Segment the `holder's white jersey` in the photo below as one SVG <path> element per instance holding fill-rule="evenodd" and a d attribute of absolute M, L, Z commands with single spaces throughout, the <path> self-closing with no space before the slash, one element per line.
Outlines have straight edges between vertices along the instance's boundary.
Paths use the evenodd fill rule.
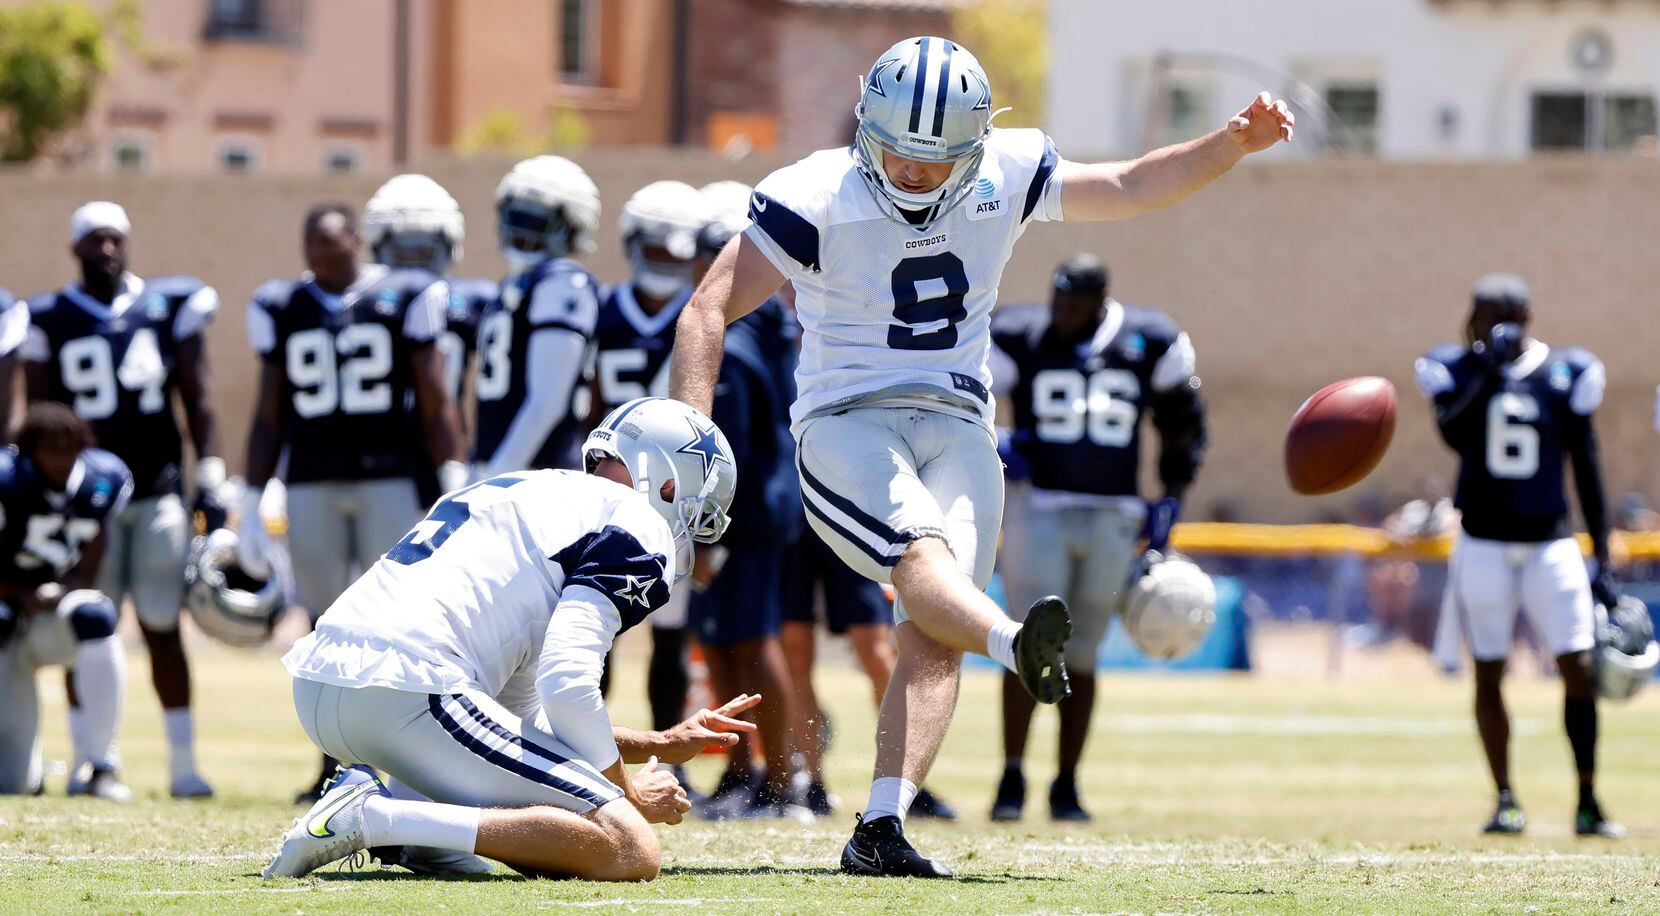
<path fill-rule="evenodd" d="M 1036 129 L 993 129 L 988 136 L 980 169 L 967 200 L 923 231 L 891 220 L 878 208 L 849 148 L 821 151 L 770 175 L 754 189 L 746 235 L 793 284 L 804 338 L 797 374 L 798 398 L 792 408 L 792 429 L 798 437 L 804 418 L 876 401 L 925 402 L 991 426 L 994 414 L 988 367 L 990 313 L 996 302 L 1001 275 L 1016 242 L 1030 221 L 1062 219 L 1058 153 L 1047 136 Z"/>
<path fill-rule="evenodd" d="M 500 475 L 446 495 L 425 518 L 337 600 L 320 619 L 314 633 L 298 642 L 282 661 L 290 673 L 299 678 L 350 687 L 379 686 L 432 694 L 479 689 L 520 714 L 534 710 L 538 691 L 547 699 L 549 667 L 565 661 L 595 680 L 613 638 L 668 601 L 676 550 L 667 524 L 637 492 L 610 481 L 571 470 L 536 470 Z"/>

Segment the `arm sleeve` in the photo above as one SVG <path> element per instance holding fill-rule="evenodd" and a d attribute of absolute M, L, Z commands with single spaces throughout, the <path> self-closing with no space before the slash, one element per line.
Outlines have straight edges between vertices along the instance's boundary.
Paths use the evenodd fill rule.
<path fill-rule="evenodd" d="M 552 733 L 578 753 L 579 757 L 599 769 L 607 768 L 620 757 L 599 683 L 606 655 L 622 625 L 618 612 L 604 594 L 583 585 L 566 586 L 548 624 L 538 662 L 536 691 Z"/>
<path fill-rule="evenodd" d="M 274 322 L 263 301 L 257 295 L 250 303 L 247 310 L 246 323 L 250 343 L 255 352 L 262 356 L 269 356 L 276 347 L 276 334 Z"/>
<path fill-rule="evenodd" d="M 0 312 L 0 357 L 8 356 L 24 347 L 33 329 L 30 320 L 30 310 L 25 300 L 14 300 Z M 0 292 L 0 300 L 4 299 L 4 294 Z"/>
<path fill-rule="evenodd" d="M 1601 467 L 1599 445 L 1590 414 L 1575 414 L 1568 428 L 1568 451 L 1572 464 L 1576 491 L 1599 568 L 1605 568 L 1609 561 L 1609 525 L 1604 482 Z"/>
<path fill-rule="evenodd" d="M 435 340 L 446 328 L 446 314 L 449 298 L 449 288 L 447 282 L 437 279 L 418 295 L 406 311 L 403 327 L 403 335 L 410 340 L 423 343 Z"/>
<path fill-rule="evenodd" d="M 220 304 L 219 296 L 215 288 L 204 285 L 189 296 L 175 317 L 173 328 L 174 340 L 184 340 L 200 334 L 206 329 L 211 322 Z"/>
<path fill-rule="evenodd" d="M 1160 433 L 1159 476 L 1167 494 L 1179 498 L 1195 478 L 1202 461 L 1208 440 L 1204 403 L 1200 396 L 1200 381 L 1190 374 L 1180 386 L 1154 394 L 1152 401 L 1153 423 Z"/>
<path fill-rule="evenodd" d="M 488 462 L 485 477 L 529 467 L 551 433 L 565 417 L 571 406 L 574 388 L 582 372 L 586 341 L 580 334 L 555 327 L 533 331 L 527 346 L 528 367 L 535 367 L 535 371 L 526 371 L 527 395 L 514 417 L 502 442 Z"/>
<path fill-rule="evenodd" d="M 1196 355 L 1188 334 L 1183 332 L 1178 334 L 1166 351 L 1155 364 L 1150 379 L 1153 389 L 1158 392 L 1167 392 L 1187 384 L 1196 373 Z"/>
<path fill-rule="evenodd" d="M 1042 146 L 1026 191 L 1023 207 L 1022 222 L 1029 220 L 1046 221 L 1060 221 L 1064 219 L 1062 204 L 1062 181 L 1059 166 L 1061 159 L 1051 139 L 1040 133 Z"/>
<path fill-rule="evenodd" d="M 750 224 L 743 232 L 786 278 L 794 280 L 821 269 L 821 234 L 814 207 L 800 198 L 802 189 L 811 190 L 811 176 L 803 165 L 799 164 L 773 173 L 759 184 L 751 196 L 748 213 Z"/>
<path fill-rule="evenodd" d="M 1486 404 L 1498 387 L 1500 380 L 1498 373 L 1484 372 L 1460 390 L 1447 364 L 1426 355 L 1414 362 L 1415 373 L 1421 392 L 1431 401 L 1439 431 L 1446 444 L 1456 450 L 1461 450 L 1482 434 L 1483 418 L 1481 406 Z"/>

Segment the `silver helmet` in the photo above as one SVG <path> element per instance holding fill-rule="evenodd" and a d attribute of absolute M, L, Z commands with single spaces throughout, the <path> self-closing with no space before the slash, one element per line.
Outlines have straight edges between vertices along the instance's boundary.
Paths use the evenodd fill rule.
<path fill-rule="evenodd" d="M 420 174 L 401 174 L 390 179 L 377 190 L 365 207 L 363 217 L 365 238 L 376 261 L 387 266 L 421 268 L 441 275 L 462 258 L 465 229 L 462 211 L 453 197 L 433 179 Z"/>
<path fill-rule="evenodd" d="M 1660 661 L 1660 645 L 1655 642 L 1653 621 L 1643 602 L 1631 596 L 1621 596 L 1612 610 L 1601 605 L 1596 606 L 1597 618 L 1596 678 L 1598 694 L 1605 699 L 1625 700 L 1636 694 L 1653 678 Z"/>
<path fill-rule="evenodd" d="M 860 172 L 884 213 L 894 220 L 925 228 L 962 202 L 971 189 L 982 159 L 993 116 L 989 79 L 973 54 L 948 39 L 924 36 L 902 40 L 883 53 L 865 77 L 855 114 L 858 120 L 855 153 Z M 954 164 L 951 173 L 938 188 L 923 192 L 908 192 L 892 184 L 883 165 L 883 152 L 918 161 Z M 921 223 L 912 223 L 902 211 L 927 211 Z"/>
<path fill-rule="evenodd" d="M 541 155 L 519 162 L 503 177 L 496 190 L 499 246 L 514 271 L 525 271 L 547 257 L 562 257 L 592 251 L 601 211 L 599 191 L 593 181 L 579 165 L 564 157 Z"/>
<path fill-rule="evenodd" d="M 591 472 L 602 457 L 619 459 L 629 470 L 635 488 L 667 522 L 677 547 L 676 580 L 690 574 L 691 542 L 712 543 L 719 540 L 730 522 L 728 511 L 736 489 L 736 470 L 729 444 L 715 424 L 700 411 L 675 399 L 651 397 L 634 399 L 616 408 L 592 431 L 583 445 L 584 467 Z M 663 498 L 664 484 L 674 482 L 673 499 Z"/>
<path fill-rule="evenodd" d="M 1196 564 L 1178 555 L 1161 556 L 1150 551 L 1149 562 L 1144 571 L 1131 585 L 1124 602 L 1124 622 L 1127 632 L 1142 652 L 1152 658 L 1171 659 L 1183 656 L 1194 650 L 1208 632 L 1215 618 L 1214 612 L 1216 597 L 1214 583 Z"/>
<path fill-rule="evenodd" d="M 194 538 L 185 572 L 186 606 L 197 625 L 212 637 L 232 646 L 247 647 L 260 645 L 269 638 L 276 621 L 286 606 L 283 590 L 276 577 L 258 578 L 245 573 L 237 562 L 238 534 L 229 528 L 220 528 L 205 535 Z"/>

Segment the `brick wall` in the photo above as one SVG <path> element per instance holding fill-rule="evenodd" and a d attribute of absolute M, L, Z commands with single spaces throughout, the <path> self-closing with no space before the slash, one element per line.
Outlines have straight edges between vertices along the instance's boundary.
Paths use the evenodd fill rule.
<path fill-rule="evenodd" d="M 1587 345 L 1608 364 L 1611 386 L 1600 421 L 1611 489 L 1657 490 L 1652 470 L 1660 453 L 1651 424 L 1660 330 L 1651 291 L 1660 290 L 1660 260 L 1652 252 L 1660 231 L 1660 164 L 1653 160 L 1571 160 L 1496 165 L 1420 165 L 1332 162 L 1247 165 L 1205 193 L 1169 211 L 1117 224 L 1033 226 L 1004 276 L 1008 302 L 1042 297 L 1054 262 L 1074 250 L 1094 250 L 1110 261 L 1119 298 L 1169 309 L 1194 335 L 1214 427 L 1211 458 L 1190 501 L 1194 518 L 1223 498 L 1237 503 L 1252 517 L 1273 520 L 1309 519 L 1339 510 L 1365 492 L 1405 493 L 1426 472 L 1452 468 L 1411 379 L 1411 362 L 1430 343 L 1455 337 L 1465 317 L 1469 284 L 1481 272 L 1505 268 L 1523 273 L 1534 286 L 1538 335 L 1552 343 Z M 300 271 L 298 225 L 308 203 L 330 197 L 362 202 L 374 190 L 376 179 L 245 177 L 115 179 L 87 177 L 36 178 L 0 174 L 0 195 L 6 217 L 0 230 L 0 284 L 21 295 L 63 283 L 73 271 L 66 240 L 68 213 L 82 201 L 106 196 L 124 202 L 133 218 L 132 264 L 140 273 L 193 272 L 218 286 L 227 305 L 210 333 L 225 440 L 239 469 L 253 378 L 242 322 L 243 304 L 260 280 Z M 1375 477 L 1351 493 L 1313 501 L 1292 496 L 1281 480 L 1279 446 L 1286 420 L 1307 394 L 1333 379 L 1379 373 L 1396 382 L 1403 404 L 1395 446 Z M 648 180 L 675 176 L 698 184 L 721 176 L 754 180 L 783 159 L 732 164 L 706 154 L 655 150 L 604 150 L 582 156 L 605 197 L 604 226 L 592 266 L 606 280 L 624 272 L 614 218 L 627 194 Z M 465 274 L 497 275 L 503 266 L 495 250 L 490 195 L 507 162 L 476 160 L 438 165 L 430 171 L 458 197 L 471 220 Z"/>

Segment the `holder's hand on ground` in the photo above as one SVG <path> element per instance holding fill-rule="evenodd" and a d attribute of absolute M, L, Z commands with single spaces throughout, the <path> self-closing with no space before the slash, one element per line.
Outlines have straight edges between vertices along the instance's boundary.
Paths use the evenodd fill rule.
<path fill-rule="evenodd" d="M 653 757 L 637 771 L 629 781 L 631 791 L 630 800 L 640 812 L 647 822 L 678 825 L 691 805 L 686 793 L 671 770 L 659 768 L 658 758 Z"/>
<path fill-rule="evenodd" d="M 763 698 L 759 695 L 741 694 L 716 709 L 702 709 L 682 722 L 664 731 L 658 757 L 666 764 L 679 764 L 687 762 L 708 747 L 730 748 L 738 742 L 740 733 L 754 734 L 757 730 L 757 725 L 736 718 L 759 704 Z"/>

